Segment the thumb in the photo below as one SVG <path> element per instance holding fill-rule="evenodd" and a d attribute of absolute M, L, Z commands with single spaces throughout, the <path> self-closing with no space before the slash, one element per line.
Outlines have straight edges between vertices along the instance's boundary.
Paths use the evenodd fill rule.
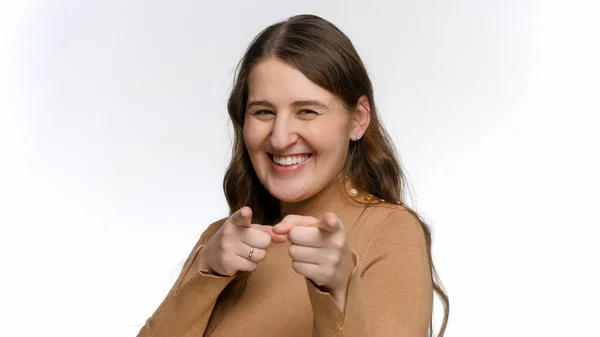
<path fill-rule="evenodd" d="M 281 243 L 287 241 L 287 235 L 283 234 L 278 234 L 273 231 L 273 227 L 272 226 L 264 225 L 252 224 L 251 227 L 259 230 L 269 234 L 273 243 Z"/>
<path fill-rule="evenodd" d="M 246 227 L 250 227 L 252 216 L 252 211 L 249 206 L 244 206 L 233 214 L 230 218 L 231 223 L 237 226 Z"/>
<path fill-rule="evenodd" d="M 313 217 L 307 216 L 292 215 L 288 215 L 279 223 L 273 227 L 273 231 L 278 234 L 286 234 L 295 226 L 306 226 L 311 227 L 315 226 L 319 221 Z"/>

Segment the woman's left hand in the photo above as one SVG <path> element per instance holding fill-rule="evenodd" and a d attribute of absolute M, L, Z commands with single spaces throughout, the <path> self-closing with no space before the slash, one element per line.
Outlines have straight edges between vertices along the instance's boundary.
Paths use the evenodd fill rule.
<path fill-rule="evenodd" d="M 324 214 L 321 221 L 313 217 L 293 215 L 286 216 L 280 223 L 273 227 L 274 233 L 283 235 L 287 234 L 288 239 L 291 243 L 289 253 L 293 261 L 293 267 L 296 272 L 308 278 L 322 289 L 330 293 L 342 311 L 344 310 L 348 284 L 354 267 L 354 263 L 342 222 L 334 213 L 329 212 Z"/>

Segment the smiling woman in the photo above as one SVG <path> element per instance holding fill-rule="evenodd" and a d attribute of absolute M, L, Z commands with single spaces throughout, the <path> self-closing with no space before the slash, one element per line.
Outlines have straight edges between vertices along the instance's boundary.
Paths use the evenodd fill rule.
<path fill-rule="evenodd" d="M 434 334 L 431 322 L 434 292 L 439 293 L 446 313 L 438 336 L 443 336 L 448 316 L 448 297 L 439 285 L 431 257 L 431 241 L 428 226 L 402 201 L 404 177 L 390 139 L 377 117 L 371 83 L 361 60 L 349 39 L 331 23 L 317 16 L 300 15 L 268 27 L 255 38 L 241 61 L 227 107 L 236 133 L 232 158 L 224 179 L 224 188 L 231 216 L 211 224 L 201 237 L 188 258 L 180 276 L 163 302 L 141 330 L 139 336 L 354 336 L 424 336 Z"/>
<path fill-rule="evenodd" d="M 295 202 L 304 200 L 318 193 L 343 170 L 348 151 L 349 141 L 353 136 L 363 134 L 368 125 L 369 115 L 367 109 L 361 109 L 351 119 L 342 103 L 332 93 L 310 81 L 303 73 L 288 63 L 276 58 L 269 58 L 253 66 L 249 76 L 248 105 L 246 112 L 243 130 L 243 138 L 253 167 L 260 181 L 273 197 L 282 202 Z"/>

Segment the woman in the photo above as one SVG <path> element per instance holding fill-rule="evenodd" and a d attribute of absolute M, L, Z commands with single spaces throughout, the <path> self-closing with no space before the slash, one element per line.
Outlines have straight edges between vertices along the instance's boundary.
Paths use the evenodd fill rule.
<path fill-rule="evenodd" d="M 426 225 L 400 200 L 403 178 L 391 141 L 377 117 L 371 84 L 363 64 L 349 39 L 332 24 L 317 16 L 300 15 L 268 27 L 255 38 L 240 63 L 228 106 L 235 133 L 232 159 L 224 179 L 224 188 L 231 216 L 211 224 L 202 235 L 186 262 L 179 278 L 163 302 L 137 336 L 412 336 L 425 336 L 431 333 L 433 290 L 439 294 L 445 306 L 445 317 L 439 335 L 443 337 L 448 313 L 448 298 L 438 285 L 430 254 L 430 235 Z"/>

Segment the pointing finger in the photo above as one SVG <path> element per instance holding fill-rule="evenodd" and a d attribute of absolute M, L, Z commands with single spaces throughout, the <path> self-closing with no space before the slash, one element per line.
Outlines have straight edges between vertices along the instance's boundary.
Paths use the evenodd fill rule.
<path fill-rule="evenodd" d="M 283 234 L 284 235 L 274 233 L 273 231 L 273 227 L 268 225 L 251 224 L 251 228 L 257 229 L 270 235 L 272 243 L 281 243 L 287 241 L 287 235 Z"/>
<path fill-rule="evenodd" d="M 244 206 L 233 214 L 231 217 L 231 221 L 234 225 L 244 227 L 250 227 L 252 215 L 252 211 L 249 206 Z"/>
<path fill-rule="evenodd" d="M 341 221 L 339 219 L 334 213 L 329 212 L 325 214 L 324 214 L 321 221 L 317 224 L 317 228 L 321 229 L 321 230 L 333 233 L 337 232 L 343 229 L 343 225 Z"/>
<path fill-rule="evenodd" d="M 308 216 L 288 215 L 278 224 L 273 227 L 273 232 L 276 234 L 286 234 L 295 226 L 315 226 L 318 220 L 312 217 Z"/>

